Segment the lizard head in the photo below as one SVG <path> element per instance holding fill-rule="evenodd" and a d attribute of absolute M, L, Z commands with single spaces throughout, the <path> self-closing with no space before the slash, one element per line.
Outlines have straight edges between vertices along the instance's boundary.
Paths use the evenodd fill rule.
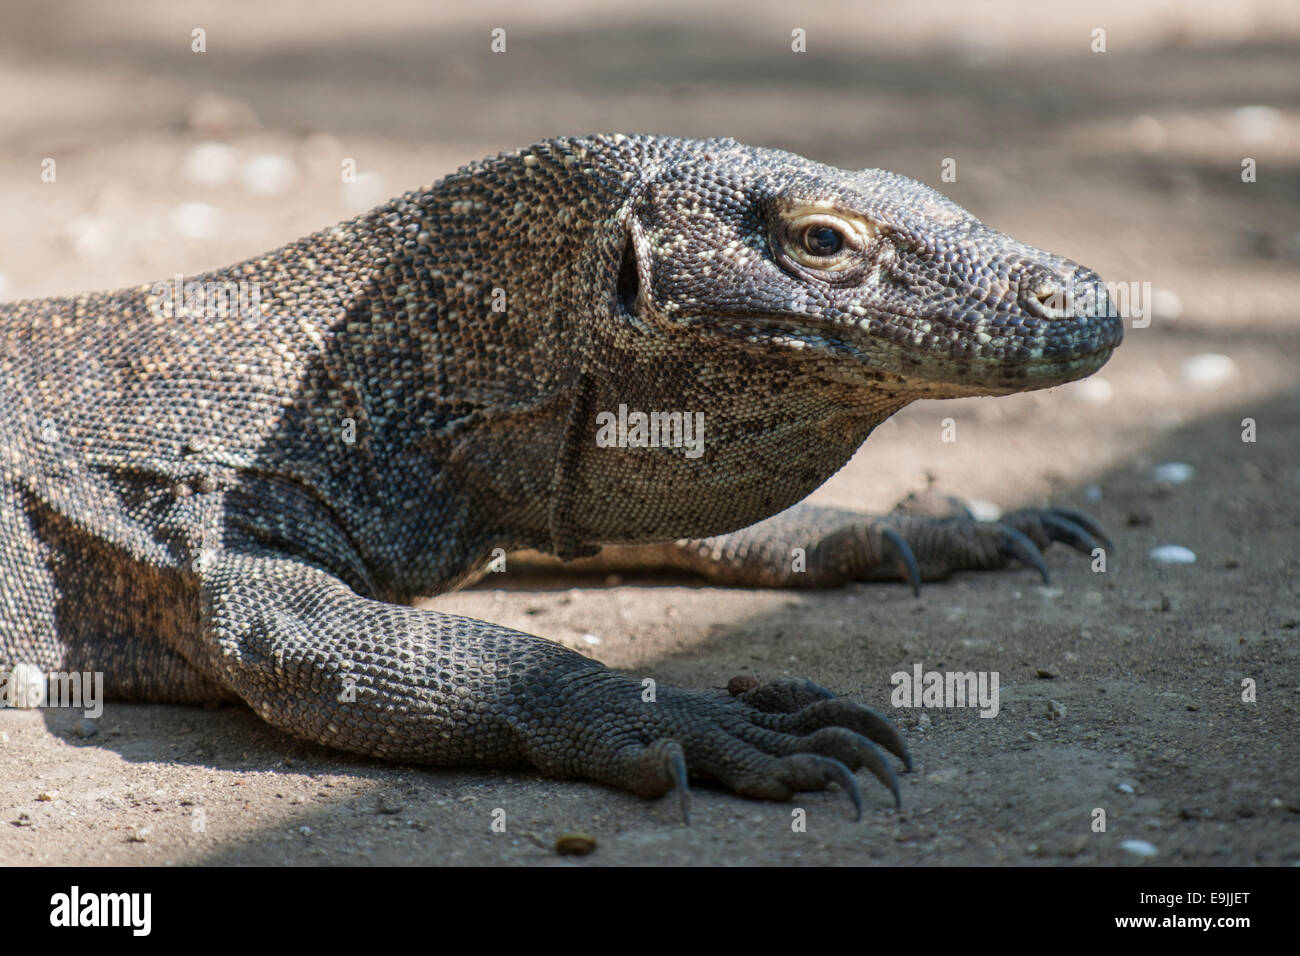
<path fill-rule="evenodd" d="M 1089 269 L 999 233 L 938 192 L 914 180 L 883 170 L 847 171 L 815 163 L 790 153 L 713 140 L 677 142 L 686 149 L 648 176 L 626 212 L 628 230 L 617 290 L 618 308 L 632 320 L 719 336 L 765 355 L 802 356 L 817 363 L 821 376 L 891 391 L 905 399 L 1005 393 L 1058 385 L 1090 374 L 1102 366 L 1122 339 L 1122 321 L 1112 311 L 1104 282 Z"/>

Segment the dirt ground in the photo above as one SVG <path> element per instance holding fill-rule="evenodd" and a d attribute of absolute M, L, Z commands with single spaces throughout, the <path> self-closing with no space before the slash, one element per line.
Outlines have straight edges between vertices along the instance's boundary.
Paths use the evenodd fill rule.
<path fill-rule="evenodd" d="M 1003 508 L 1051 502 L 1093 512 L 1116 539 L 1104 574 L 1061 547 L 1049 552 L 1052 588 L 1023 567 L 927 585 L 917 601 L 904 585 L 861 585 L 819 593 L 712 589 L 685 578 L 505 574 L 429 605 L 531 631 L 660 682 L 720 689 L 732 675 L 803 676 L 887 710 L 892 672 L 925 669 L 999 672 L 1002 710 L 993 720 L 962 709 L 896 711 L 918 766 L 902 779 L 903 811 L 865 774 L 862 822 L 837 790 L 769 804 L 698 786 L 687 831 L 672 800 L 649 801 L 587 782 L 554 782 L 526 772 L 459 772 L 386 765 L 291 740 L 239 706 L 209 709 L 110 703 L 89 738 L 70 712 L 0 710 L 0 864 L 1086 864 L 1300 864 L 1300 586 L 1297 582 L 1300 478 L 1300 12 L 1293 2 L 1006 4 L 821 2 L 813 9 L 733 3 L 431 5 L 427 3 L 62 3 L 7 0 L 0 15 L 0 299 L 130 285 L 226 264 L 338 220 L 486 154 L 557 134 L 620 130 L 734 137 L 846 167 L 883 166 L 935 185 L 997 229 L 1092 266 L 1109 280 L 1151 283 L 1154 316 L 1090 382 L 1012 398 L 914 404 L 881 429 L 816 499 L 872 511 L 926 485 Z M 594 855 L 559 858 L 552 844 L 569 830 L 595 837 Z M 1166 544 L 1191 549 L 1194 564 L 1157 564 L 1150 551 Z M 507 52 L 490 53 L 491 28 L 506 28 Z M 340 162 L 355 159 L 358 182 L 340 185 Z M 940 441 L 942 418 L 956 419 L 958 441 Z M 807 53 L 790 52 L 792 29 L 806 30 Z M 807 832 L 791 832 L 793 808 L 807 810 Z M 941 163 L 956 159 L 957 182 L 940 182 Z M 1258 181 L 1242 182 L 1242 159 L 1255 160 Z M 206 30 L 206 52 L 191 51 L 193 28 Z M 56 160 L 56 182 L 41 182 L 45 157 Z M 1106 832 L 1092 832 L 1095 809 L 1106 810 Z M 492 832 L 493 811 L 505 811 L 506 833 Z M 1100 26 L 1107 52 L 1090 50 Z M 1153 857 L 1123 847 L 1144 840 Z"/>

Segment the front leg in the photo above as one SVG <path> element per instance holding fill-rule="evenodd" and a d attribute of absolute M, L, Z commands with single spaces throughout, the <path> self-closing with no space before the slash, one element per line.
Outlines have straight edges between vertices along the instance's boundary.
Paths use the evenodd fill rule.
<path fill-rule="evenodd" d="M 918 595 L 921 581 L 942 580 L 957 571 L 1001 569 L 1014 560 L 1036 569 L 1046 583 L 1050 576 L 1041 552 L 1053 542 L 1062 542 L 1083 553 L 1111 544 L 1095 521 L 1082 513 L 1064 509 L 1021 509 L 995 522 L 977 521 L 959 505 L 947 516 L 901 512 L 876 516 L 804 503 L 732 534 L 653 545 L 608 547 L 595 557 L 569 563 L 577 569 L 620 571 L 660 568 L 692 571 L 719 585 L 746 587 L 825 588 L 863 580 L 906 580 Z"/>
<path fill-rule="evenodd" d="M 735 697 L 662 686 L 648 700 L 642 682 L 541 638 L 472 619 L 375 601 L 361 596 L 333 576 L 290 555 L 224 553 L 204 571 L 204 665 L 268 721 L 286 732 L 333 747 L 390 759 L 443 765 L 472 764 L 499 767 L 528 763 L 551 775 L 589 778 L 652 797 L 677 788 L 685 806 L 687 774 L 719 781 L 744 796 L 780 799 L 837 782 L 862 807 L 853 771 L 866 767 L 900 796 L 894 774 L 876 742 L 911 765 L 907 750 L 892 723 L 874 712 L 802 680 L 776 682 Z"/>

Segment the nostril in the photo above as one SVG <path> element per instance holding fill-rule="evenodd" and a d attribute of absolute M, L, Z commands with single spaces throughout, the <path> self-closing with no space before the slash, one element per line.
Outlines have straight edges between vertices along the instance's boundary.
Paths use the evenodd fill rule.
<path fill-rule="evenodd" d="M 1030 278 L 1022 287 L 1020 299 L 1024 307 L 1042 317 L 1051 318 L 1061 318 L 1071 314 L 1071 297 L 1064 283 L 1044 276 Z"/>

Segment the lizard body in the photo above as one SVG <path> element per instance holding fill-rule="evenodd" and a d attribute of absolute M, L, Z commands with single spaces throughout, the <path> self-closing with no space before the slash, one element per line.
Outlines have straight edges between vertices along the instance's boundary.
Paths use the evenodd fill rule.
<path fill-rule="evenodd" d="M 535 767 L 554 775 L 588 777 L 650 796 L 685 787 L 688 771 L 762 798 L 839 783 L 859 799 L 851 771 L 866 767 L 898 793 L 893 772 L 872 741 L 910 762 L 900 736 L 882 716 L 804 681 L 780 681 L 732 698 L 667 687 L 645 703 L 640 682 L 536 636 L 408 605 L 473 580 L 497 549 L 641 566 L 682 566 L 735 585 L 824 586 L 871 577 L 935 578 L 1018 559 L 1043 567 L 1037 549 L 1056 539 L 1086 548 L 1098 533 L 1083 515 L 1023 511 L 994 526 L 962 517 L 866 516 L 796 505 L 846 462 L 879 423 L 914 399 L 1003 394 L 1064 383 L 1100 368 L 1123 334 L 1092 271 L 993 231 L 930 188 L 884 170 L 849 172 L 730 141 L 618 135 L 552 140 L 475 164 L 356 218 L 230 268 L 187 278 L 190 299 L 166 285 L 0 305 L 0 665 L 103 672 L 110 697 L 185 702 L 239 697 L 279 729 L 331 746 L 407 762 Z M 703 416 L 701 453 L 597 441 L 598 422 L 620 408 Z M 808 548 L 808 570 L 795 574 L 786 561 L 791 546 Z M 240 282 L 257 293 L 237 306 Z"/>

